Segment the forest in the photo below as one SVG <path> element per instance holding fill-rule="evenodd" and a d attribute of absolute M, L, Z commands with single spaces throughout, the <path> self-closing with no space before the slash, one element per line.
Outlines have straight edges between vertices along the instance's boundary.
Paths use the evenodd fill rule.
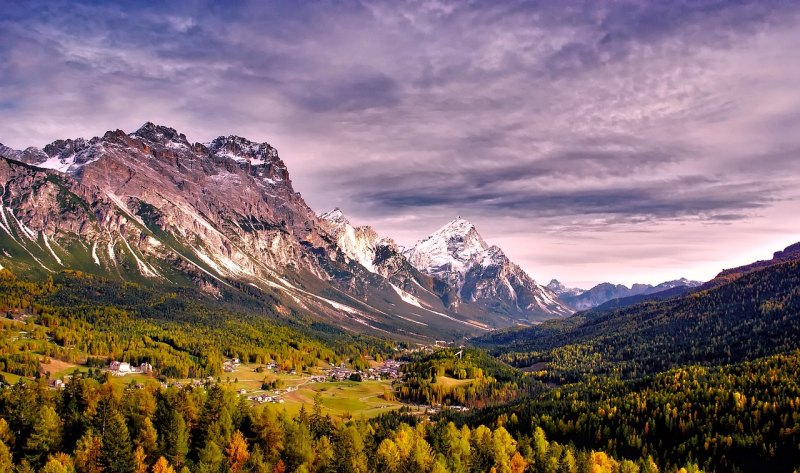
<path fill-rule="evenodd" d="M 16 383 L 0 378 L 0 471 L 59 473 L 272 472 L 695 472 L 796 472 L 800 463 L 800 350 L 798 296 L 800 265 L 790 262 L 745 275 L 727 284 L 674 299 L 644 303 L 609 311 L 591 311 L 532 327 L 488 334 L 462 349 L 415 348 L 394 341 L 360 336 L 275 310 L 277 306 L 249 304 L 247 300 L 207 301 L 184 290 L 158 290 L 66 271 L 39 282 L 21 280 L 6 269 L 0 273 L 0 372 L 21 377 Z M 358 415 L 335 417 L 323 413 L 319 400 L 292 416 L 278 404 L 254 404 L 220 380 L 223 359 L 234 357 L 253 365 L 273 361 L 283 370 L 312 371 L 319 366 L 344 363 L 355 369 L 368 367 L 367 359 L 395 358 L 403 364 L 392 395 L 408 406 L 370 419 Z M 94 368 L 67 377 L 63 390 L 49 387 L 45 361 L 51 358 L 99 368 L 112 360 L 152 363 L 156 379 L 206 378 L 202 386 L 113 382 L 108 373 Z"/>
<path fill-rule="evenodd" d="M 138 389 L 133 386 L 123 386 L 76 373 L 61 391 L 50 390 L 44 381 L 21 383 L 0 392 L 0 471 L 55 473 L 68 472 L 92 473 L 243 472 L 275 473 L 286 472 L 506 472 L 543 471 L 584 473 L 611 471 L 651 473 L 661 471 L 650 456 L 636 460 L 618 459 L 600 450 L 587 450 L 549 440 L 540 427 L 529 434 L 512 435 L 502 419 L 487 426 L 425 420 L 399 411 L 370 420 L 361 419 L 344 422 L 321 414 L 318 404 L 292 418 L 273 405 L 253 406 L 222 384 L 203 388 Z M 697 471 L 696 465 L 689 464 L 685 471 Z"/>
<path fill-rule="evenodd" d="M 430 354 L 412 354 L 399 358 L 409 362 L 403 366 L 403 382 L 397 389 L 398 398 L 411 402 L 430 405 L 459 406 L 471 408 L 479 408 L 494 404 L 503 403 L 540 392 L 546 388 L 541 382 L 491 357 L 483 350 L 469 349 L 462 350 L 442 349 Z"/>
<path fill-rule="evenodd" d="M 615 310 L 581 312 L 566 319 L 548 321 L 537 326 L 495 332 L 471 341 L 473 345 L 486 349 L 511 365 L 523 368 L 545 366 L 539 372 L 541 379 L 558 384 L 582 380 L 587 376 L 609 375 L 632 379 L 657 373 L 686 364 L 718 365 L 750 360 L 777 353 L 789 353 L 800 347 L 800 261 L 795 260 L 750 273 L 724 285 L 663 301 L 651 301 Z"/>
<path fill-rule="evenodd" d="M 0 314 L 6 314 L 6 320 L 0 320 L 0 370 L 25 377 L 34 375 L 38 368 L 34 353 L 69 361 L 98 359 L 152 364 L 163 378 L 200 378 L 221 375 L 223 356 L 235 357 L 250 363 L 267 363 L 274 360 L 283 370 L 303 370 L 320 363 L 338 363 L 361 359 L 363 355 L 390 354 L 397 343 L 353 334 L 290 314 L 286 316 L 276 313 L 271 305 L 246 306 L 247 300 L 229 304 L 198 297 L 189 290 L 166 291 L 131 283 L 115 282 L 73 271 L 63 271 L 42 282 L 23 281 L 5 268 L 0 273 Z M 25 332 L 25 339 L 15 335 L 20 331 Z"/>

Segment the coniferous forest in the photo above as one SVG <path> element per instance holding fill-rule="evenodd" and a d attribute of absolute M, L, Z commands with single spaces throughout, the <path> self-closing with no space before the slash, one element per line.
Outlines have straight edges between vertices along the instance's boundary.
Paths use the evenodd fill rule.
<path fill-rule="evenodd" d="M 685 297 L 598 313 L 588 312 L 533 327 L 494 333 L 472 341 L 474 348 L 410 349 L 383 339 L 353 336 L 312 321 L 241 311 L 248 301 L 208 301 L 127 283 L 111 282 L 76 272 L 63 272 L 41 282 L 23 280 L 6 270 L 0 271 L 0 309 L 3 313 L 0 371 L 20 378 L 14 384 L 5 379 L 0 398 L 0 464 L 5 472 L 169 472 L 392 471 L 511 472 L 795 471 L 800 462 L 800 340 L 797 335 L 799 264 L 792 261 L 749 274 L 730 283 Z M 271 362 L 288 370 L 308 371 L 324 364 L 362 364 L 365 359 L 396 358 L 403 366 L 390 394 L 407 406 L 374 418 L 333 416 L 323 412 L 318 399 L 291 416 L 281 405 L 252 403 L 220 379 L 223 357 L 235 357 L 252 364 Z M 138 363 L 147 359 L 162 385 L 114 382 L 103 368 L 112 359 Z M 48 358 L 82 363 L 91 368 L 67 377 L 63 389 L 53 389 L 41 362 Z M 204 385 L 180 386 L 166 383 L 172 378 L 203 378 Z"/>

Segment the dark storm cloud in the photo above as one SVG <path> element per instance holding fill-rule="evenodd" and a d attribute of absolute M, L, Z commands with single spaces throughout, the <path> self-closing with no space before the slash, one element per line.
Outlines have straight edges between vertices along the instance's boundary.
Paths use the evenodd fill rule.
<path fill-rule="evenodd" d="M 508 182 L 525 179 L 520 176 L 495 181 L 486 175 L 461 175 L 456 177 L 451 174 L 441 173 L 422 178 L 410 176 L 387 176 L 380 182 L 392 184 L 365 189 L 362 185 L 362 192 L 355 195 L 354 199 L 368 202 L 376 207 L 376 214 L 387 208 L 411 208 L 432 207 L 469 210 L 472 214 L 481 215 L 502 213 L 526 218 L 602 214 L 649 220 L 670 219 L 690 216 L 713 220 L 731 220 L 744 218 L 747 211 L 764 207 L 776 199 L 780 187 L 756 182 L 746 182 L 738 184 L 727 184 L 716 180 L 695 176 L 681 177 L 632 185 L 621 184 L 612 188 L 599 188 L 593 189 L 577 188 L 550 189 L 535 185 L 509 186 Z"/>

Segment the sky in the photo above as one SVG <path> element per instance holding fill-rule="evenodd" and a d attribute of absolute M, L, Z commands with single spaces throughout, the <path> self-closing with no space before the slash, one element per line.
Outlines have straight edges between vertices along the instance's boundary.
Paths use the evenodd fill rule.
<path fill-rule="evenodd" d="M 172 127 L 201 143 L 231 133 L 276 146 L 296 188 L 317 213 L 339 206 L 354 224 L 367 224 L 409 246 L 459 215 L 475 223 L 480 233 L 543 284 L 554 278 L 584 289 L 600 281 L 656 283 L 680 277 L 708 280 L 722 269 L 765 258 L 800 238 L 800 2 L 784 1 L 336 1 L 282 2 L 190 1 L 184 2 L 20 1 L 0 0 L 0 143 L 17 148 L 44 145 L 58 138 L 94 137 L 114 128 L 132 132 L 147 120 Z"/>

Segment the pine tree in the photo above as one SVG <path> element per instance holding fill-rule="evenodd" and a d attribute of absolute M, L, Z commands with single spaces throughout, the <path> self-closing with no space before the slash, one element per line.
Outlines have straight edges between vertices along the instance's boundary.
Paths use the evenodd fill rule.
<path fill-rule="evenodd" d="M 136 438 L 136 444 L 141 447 L 146 455 L 152 455 L 156 451 L 158 444 L 158 435 L 150 417 L 145 417 L 141 424 L 140 429 Z"/>
<path fill-rule="evenodd" d="M 44 463 L 44 459 L 51 453 L 55 452 L 60 448 L 61 440 L 61 421 L 53 407 L 47 405 L 40 408 L 34 425 L 32 434 L 27 440 L 25 447 L 28 459 L 35 465 L 40 465 Z"/>
<path fill-rule="evenodd" d="M 170 464 L 178 468 L 182 467 L 189 450 L 189 433 L 183 417 L 179 411 L 173 409 L 169 412 L 167 423 L 161 436 L 162 443 L 161 448 L 164 457 L 168 460 Z"/>
<path fill-rule="evenodd" d="M 209 473 L 218 472 L 224 460 L 223 450 L 214 442 L 209 442 L 199 453 L 199 461 L 196 469 L 198 473 Z"/>
<path fill-rule="evenodd" d="M 9 472 L 13 471 L 13 462 L 12 455 L 10 451 L 3 440 L 0 440 L 0 471 Z"/>
<path fill-rule="evenodd" d="M 307 424 L 290 422 L 286 427 L 286 439 L 284 452 L 283 456 L 286 462 L 287 469 L 294 471 L 301 465 L 305 464 L 310 465 L 314 459 L 313 442 L 311 434 Z"/>
<path fill-rule="evenodd" d="M 118 411 L 114 411 L 109 417 L 102 436 L 102 445 L 100 451 L 100 463 L 103 467 L 103 473 L 129 473 L 134 469 L 133 454 L 129 433 L 124 419 Z"/>
<path fill-rule="evenodd" d="M 364 450 L 364 445 L 362 436 L 356 427 L 349 425 L 342 428 L 338 435 L 336 458 L 336 470 L 342 473 L 365 473 L 367 470 L 367 459 Z"/>

